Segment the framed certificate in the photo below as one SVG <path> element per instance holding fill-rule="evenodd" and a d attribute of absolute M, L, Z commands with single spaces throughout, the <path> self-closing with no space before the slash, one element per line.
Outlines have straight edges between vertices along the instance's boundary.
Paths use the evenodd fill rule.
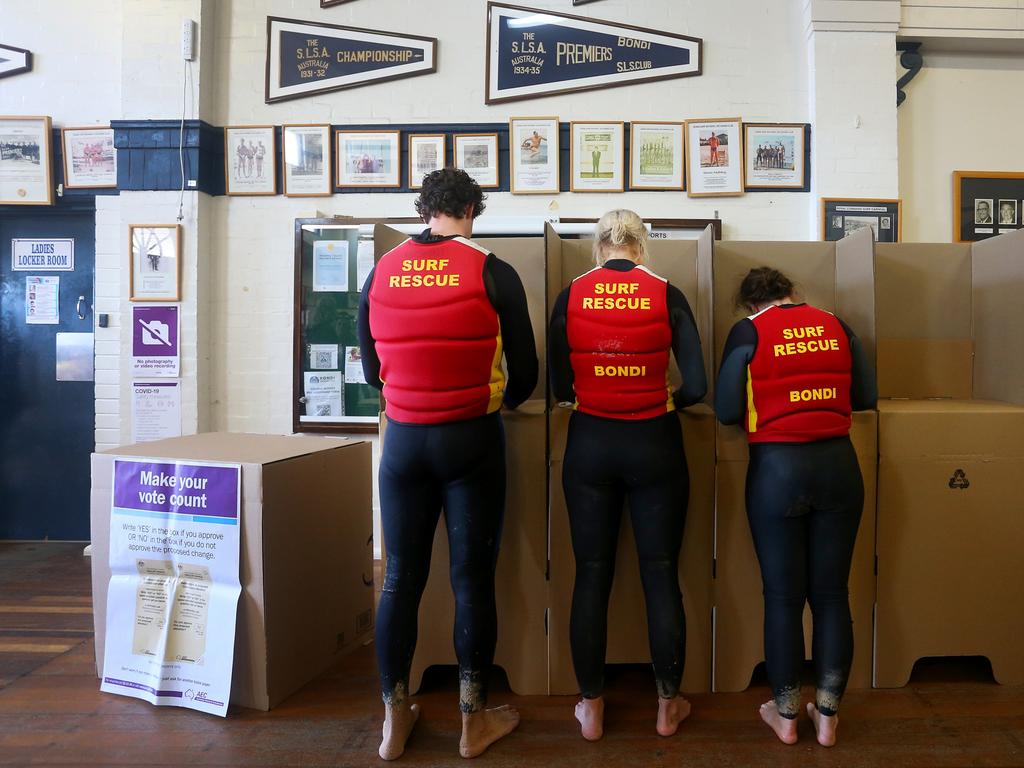
<path fill-rule="evenodd" d="M 108 127 L 98 128 L 62 128 L 63 165 L 64 169 L 64 185 L 65 189 L 88 188 L 113 188 L 117 186 L 117 173 L 116 150 L 114 146 L 114 130 Z"/>
<path fill-rule="evenodd" d="M 735 196 L 743 194 L 743 158 L 741 122 L 740 118 L 723 118 L 719 119 L 690 120 L 686 121 L 687 160 L 686 164 L 687 192 L 689 196 Z"/>
<path fill-rule="evenodd" d="M 52 205 L 54 201 L 54 186 L 52 178 L 51 144 L 50 140 L 51 120 L 50 116 L 34 116 L 20 117 L 0 117 L 0 204 L 19 205 Z"/>
<path fill-rule="evenodd" d="M 522 118 L 511 118 L 509 131 L 510 139 L 509 154 L 510 158 L 511 190 L 512 194 L 556 194 L 560 191 L 559 178 L 559 122 L 557 117 L 526 117 Z"/>
<path fill-rule="evenodd" d="M 684 124 L 669 122 L 631 122 L 630 127 L 630 190 L 672 190 L 681 191 L 685 189 L 684 170 Z"/>
<path fill-rule="evenodd" d="M 332 192 L 331 179 L 331 153 L 330 124 L 298 124 L 283 126 L 283 147 L 282 158 L 284 195 L 296 197 L 330 196 Z"/>
<path fill-rule="evenodd" d="M 570 189 L 574 192 L 624 192 L 624 124 L 620 122 L 571 122 L 570 127 L 571 146 L 570 155 Z"/>
<path fill-rule="evenodd" d="M 181 247 L 180 238 L 181 226 L 177 224 L 157 224 L 153 225 L 129 225 L 130 281 L 130 301 L 176 302 L 181 300 Z"/>
<path fill-rule="evenodd" d="M 483 188 L 496 188 L 500 187 L 499 146 L 497 133 L 474 133 L 470 134 L 454 134 L 455 167 L 465 170 Z"/>
<path fill-rule="evenodd" d="M 744 169 L 745 190 L 755 189 L 804 190 L 809 182 L 805 160 L 805 137 L 808 125 L 802 124 L 779 124 L 743 123 Z"/>
<path fill-rule="evenodd" d="M 408 158 L 409 168 L 408 187 L 415 189 L 421 187 L 423 178 L 427 175 L 446 166 L 446 139 L 444 134 L 409 134 L 408 139 Z"/>
<path fill-rule="evenodd" d="M 377 188 L 400 187 L 400 131 L 394 130 L 368 132 L 364 131 L 337 130 L 336 135 L 336 185 L 342 187 L 360 187 Z"/>

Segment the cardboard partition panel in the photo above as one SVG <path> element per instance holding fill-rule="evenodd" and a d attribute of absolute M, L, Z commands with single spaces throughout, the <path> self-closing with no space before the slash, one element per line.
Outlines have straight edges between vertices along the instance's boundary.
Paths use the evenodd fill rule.
<path fill-rule="evenodd" d="M 755 667 L 764 659 L 763 640 L 763 622 L 764 618 L 761 576 L 747 518 L 744 492 L 748 458 L 746 437 L 740 428 L 719 426 L 715 543 L 716 557 L 714 645 L 714 690 L 720 692 L 742 691 L 748 687 Z M 872 619 L 875 595 L 874 552 L 877 442 L 877 413 L 872 411 L 854 413 L 851 435 L 864 479 L 865 499 L 849 580 L 850 602 L 854 631 L 854 658 L 849 680 L 850 689 L 871 687 Z M 812 631 L 811 611 L 805 606 L 804 617 L 805 650 L 810 659 Z"/>
<path fill-rule="evenodd" d="M 507 488 L 505 522 L 497 568 L 496 589 L 499 625 L 495 664 L 505 670 L 511 687 L 519 695 L 547 694 L 545 615 L 547 603 L 546 569 L 547 565 L 547 464 L 546 460 L 547 426 L 544 397 L 546 391 L 545 330 L 547 319 L 547 273 L 544 238 L 537 237 L 516 238 L 484 238 L 474 241 L 514 266 L 525 288 L 541 369 L 532 398 L 515 410 L 503 412 L 506 436 L 507 464 Z M 433 665 L 457 663 L 453 645 L 454 603 L 449 580 L 449 552 L 446 532 L 442 520 L 435 533 L 430 574 L 420 607 L 418 643 L 411 670 L 410 689 L 415 692 L 420 686 L 424 669 Z"/>
<path fill-rule="evenodd" d="M 689 469 L 691 489 L 679 570 L 687 622 L 687 642 L 682 690 L 692 693 L 710 691 L 711 641 L 711 553 L 713 528 L 714 418 L 708 405 L 697 405 L 680 414 Z M 570 694 L 578 692 L 569 643 L 570 613 L 575 566 L 561 477 L 570 410 L 555 407 L 550 414 L 550 557 L 549 674 L 551 694 Z M 607 663 L 650 663 L 645 606 L 636 551 L 628 510 L 624 510 L 617 555 L 615 578 L 609 607 Z M 651 241 L 649 268 L 681 289 L 691 305 L 702 339 L 706 365 L 710 359 L 710 298 L 703 294 L 710 285 L 711 241 L 708 231 L 697 241 Z M 591 240 L 562 240 L 551 232 L 549 252 L 560 256 L 560 272 L 554 297 L 577 276 L 594 267 Z M 669 376 L 673 386 L 679 386 L 680 375 L 674 363 Z"/>
<path fill-rule="evenodd" d="M 113 459 L 119 456 L 175 461 L 209 461 L 242 464 L 242 494 L 240 572 L 242 590 L 238 610 L 230 703 L 267 711 L 373 636 L 373 609 L 371 452 L 369 443 L 329 438 L 210 433 L 125 446 L 92 455 L 91 527 L 93 552 L 91 560 L 97 675 L 103 676 L 106 620 Z"/>
<path fill-rule="evenodd" d="M 879 402 L 879 487 L 877 541 L 878 572 L 874 685 L 885 688 L 906 685 L 916 660 L 926 656 L 981 655 L 989 657 L 996 680 L 1007 685 L 1024 685 L 1024 656 L 1021 652 L 1024 621 L 1024 512 L 1020 500 L 1019 479 L 1024 472 L 1024 406 L 987 401 L 894 401 Z"/>
<path fill-rule="evenodd" d="M 973 393 L 975 398 L 999 400 L 1024 406 L 1024 299 L 1024 229 L 1012 233 L 974 243 L 972 247 L 972 320 L 974 339 Z"/>

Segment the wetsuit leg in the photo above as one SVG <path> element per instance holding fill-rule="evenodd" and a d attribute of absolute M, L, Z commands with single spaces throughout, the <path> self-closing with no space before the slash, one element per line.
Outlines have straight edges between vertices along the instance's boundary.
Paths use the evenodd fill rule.
<path fill-rule="evenodd" d="M 606 420 L 576 412 L 571 417 L 563 469 L 563 484 L 569 517 L 576 570 L 570 621 L 570 640 L 574 667 L 581 692 L 586 699 L 602 696 L 607 642 L 607 617 L 625 490 L 617 478 L 617 464 L 626 453 L 608 432 Z"/>
<path fill-rule="evenodd" d="M 678 415 L 671 413 L 652 421 L 626 425 L 628 432 L 640 432 L 629 443 L 634 451 L 626 478 L 629 505 L 638 554 L 647 614 L 650 649 L 659 698 L 673 698 L 678 695 L 685 662 L 686 627 L 678 570 L 689 495 L 689 477 Z"/>
<path fill-rule="evenodd" d="M 386 555 L 386 571 L 376 618 L 375 641 L 384 702 L 398 705 L 408 694 L 409 675 L 417 640 L 418 609 L 429 572 L 432 544 L 442 504 L 441 489 L 428 462 L 428 438 L 432 427 L 413 426 L 391 423 L 388 428 L 384 442 L 379 475 L 382 525 Z"/>
<path fill-rule="evenodd" d="M 848 580 L 864 499 L 863 481 L 854 449 L 848 438 L 836 441 L 822 441 L 820 453 L 816 460 L 823 471 L 819 478 L 825 479 L 824 469 L 828 466 L 830 481 L 821 483 L 815 494 L 815 508 L 809 519 L 809 600 L 813 615 L 812 653 L 816 682 L 816 706 L 825 715 L 836 715 L 846 686 L 853 655 L 853 631 L 848 595 Z"/>
<path fill-rule="evenodd" d="M 747 514 L 762 576 L 764 600 L 764 647 L 769 683 L 780 714 L 789 719 L 797 718 L 800 702 L 800 675 L 804 657 L 802 614 L 807 595 L 809 489 L 805 486 L 807 456 L 793 450 L 794 446 L 782 444 L 751 445 L 746 487 Z"/>
<path fill-rule="evenodd" d="M 495 596 L 495 574 L 504 515 L 506 484 L 505 438 L 500 414 L 496 413 L 483 418 L 445 425 L 431 446 L 437 472 L 443 482 L 445 516 L 450 552 L 450 579 L 455 599 L 454 644 L 460 671 L 460 709 L 469 714 L 483 709 L 487 700 L 487 682 L 493 661 L 497 637 L 497 620 Z"/>

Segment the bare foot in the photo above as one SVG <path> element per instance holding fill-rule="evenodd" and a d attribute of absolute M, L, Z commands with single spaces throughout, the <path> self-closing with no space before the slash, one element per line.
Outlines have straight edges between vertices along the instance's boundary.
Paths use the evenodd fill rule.
<path fill-rule="evenodd" d="M 761 705 L 759 712 L 763 721 L 771 727 L 781 741 L 786 744 L 795 744 L 797 741 L 797 723 L 796 719 L 790 719 L 782 717 L 774 700 Z"/>
<path fill-rule="evenodd" d="M 583 698 L 575 707 L 575 716 L 581 726 L 581 733 L 584 739 L 595 742 L 603 737 L 603 723 L 604 701 L 602 696 L 592 699 Z"/>
<path fill-rule="evenodd" d="M 504 706 L 483 710 L 473 713 L 463 713 L 463 729 L 460 744 L 460 755 L 465 758 L 472 758 L 481 754 L 493 743 L 512 732 L 519 725 L 520 719 L 518 711 L 504 704 Z"/>
<path fill-rule="evenodd" d="M 688 717 L 691 711 L 691 704 L 680 695 L 670 699 L 659 698 L 659 709 L 657 721 L 657 732 L 662 736 L 671 736 L 675 734 L 680 723 Z"/>
<path fill-rule="evenodd" d="M 418 704 L 410 704 L 405 700 L 402 704 L 393 706 L 387 704 L 383 732 L 383 738 L 379 750 L 379 756 L 385 760 L 395 760 L 403 754 L 408 739 L 419 716 L 420 708 Z"/>
<path fill-rule="evenodd" d="M 838 715 L 829 716 L 821 714 L 815 704 L 809 702 L 807 705 L 807 711 L 813 722 L 817 737 L 818 743 L 826 747 L 830 747 L 836 745 L 836 733 L 838 725 Z"/>

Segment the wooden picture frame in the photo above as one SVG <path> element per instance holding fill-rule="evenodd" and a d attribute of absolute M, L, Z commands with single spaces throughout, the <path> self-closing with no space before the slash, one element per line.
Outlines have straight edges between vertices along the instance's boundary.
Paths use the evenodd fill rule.
<path fill-rule="evenodd" d="M 423 134 L 409 133 L 407 137 L 408 173 L 408 188 L 413 189 L 420 189 L 422 185 L 421 180 L 431 172 L 445 168 L 447 164 L 447 145 L 446 134 Z M 435 151 L 435 161 L 429 165 L 429 170 L 425 170 L 428 166 L 423 164 L 418 169 L 416 153 L 418 145 L 430 147 L 432 144 Z"/>
<path fill-rule="evenodd" d="M 558 117 L 512 117 L 509 121 L 509 149 L 510 191 L 514 194 L 556 194 L 560 193 L 559 140 L 560 125 Z"/>
<path fill-rule="evenodd" d="M 501 169 L 500 165 L 499 136 L 498 133 L 462 133 L 453 135 L 453 166 L 464 170 L 476 180 L 481 189 L 495 189 L 500 188 Z M 470 166 L 466 154 L 467 145 L 473 144 L 488 146 L 488 163 L 483 166 Z M 460 147 L 462 151 L 460 156 Z"/>
<path fill-rule="evenodd" d="M 224 127 L 225 167 L 225 194 L 229 196 L 273 196 L 277 194 L 277 131 L 274 125 L 238 125 Z M 249 142 L 246 148 L 246 138 Z M 269 178 L 266 172 L 269 168 Z"/>
<path fill-rule="evenodd" d="M 128 239 L 129 271 L 129 300 L 135 302 L 181 302 L 182 251 L 181 238 L 182 228 L 180 224 L 133 224 L 129 226 Z M 173 258 L 175 262 L 169 271 L 165 269 L 158 280 L 152 276 L 160 271 L 160 260 Z M 172 233 L 173 243 L 167 246 L 167 233 Z M 157 253 L 153 254 L 154 246 L 159 246 Z M 144 249 L 148 258 L 142 259 Z M 141 233 L 137 239 L 136 232 Z"/>
<path fill-rule="evenodd" d="M 0 204 L 9 205 L 45 206 L 54 205 L 55 191 L 53 177 L 51 136 L 52 125 L 50 116 L 0 116 L 0 170 L 5 171 L 0 181 Z"/>
<path fill-rule="evenodd" d="M 964 171 L 958 170 L 953 172 L 953 230 L 952 241 L 961 243 L 974 242 L 1007 233 L 1024 227 L 1024 172 L 990 171 Z M 983 202 L 988 202 L 989 222 L 979 220 L 979 204 Z M 1012 203 L 1012 221 L 1008 220 L 1007 212 Z"/>
<path fill-rule="evenodd" d="M 281 155 L 283 194 L 288 197 L 330 197 L 333 193 L 332 177 L 333 169 L 333 146 L 330 124 L 284 124 L 282 128 L 282 148 Z M 300 141 L 300 137 L 315 137 L 320 136 L 320 168 L 314 172 L 310 171 L 310 163 L 316 160 L 314 142 Z"/>
<path fill-rule="evenodd" d="M 714 197 L 739 196 L 744 195 L 742 119 L 738 117 L 693 119 L 685 121 L 685 135 L 686 157 L 685 165 L 687 194 L 691 197 Z M 704 146 L 708 147 L 709 161 L 704 163 Z M 702 132 L 709 134 L 708 145 L 703 144 Z M 725 140 L 724 145 L 721 138 L 724 134 Z"/>
<path fill-rule="evenodd" d="M 570 191 L 582 193 L 605 192 L 620 193 L 625 191 L 625 127 L 623 121 L 572 121 L 570 125 Z M 610 171 L 606 160 L 609 153 L 611 157 Z M 605 173 L 610 175 L 605 180 Z"/>
<path fill-rule="evenodd" d="M 837 240 L 857 229 L 868 226 L 873 229 L 875 242 L 902 242 L 902 199 L 844 198 L 822 197 L 820 202 L 821 216 L 821 238 L 825 241 Z"/>
<path fill-rule="evenodd" d="M 685 168 L 686 164 L 685 149 L 685 122 L 661 121 L 635 121 L 630 123 L 630 136 L 629 140 L 630 152 L 629 189 L 640 191 L 685 191 L 686 187 Z M 670 158 L 672 169 L 671 173 L 655 172 L 653 167 L 649 172 L 644 172 L 643 159 L 643 147 L 640 143 L 645 138 L 645 134 L 651 134 L 648 139 L 663 138 L 668 134 L 678 134 L 671 137 L 672 146 Z M 664 164 L 664 148 L 662 148 L 660 162 Z"/>
<path fill-rule="evenodd" d="M 807 190 L 809 185 L 806 138 L 809 126 L 804 123 L 771 123 L 743 122 L 743 151 L 744 190 L 749 191 L 782 190 Z M 758 154 L 762 147 L 766 150 L 763 156 Z"/>
<path fill-rule="evenodd" d="M 368 131 L 337 129 L 335 133 L 335 183 L 336 187 L 361 188 L 401 188 L 400 140 L 401 130 L 386 130 Z M 369 163 L 374 163 L 374 170 L 369 168 Z"/>
<path fill-rule="evenodd" d="M 96 189 L 117 187 L 117 151 L 114 145 L 114 130 L 108 126 L 92 126 L 90 127 L 66 127 L 61 129 L 63 176 L 65 189 Z M 78 165 L 87 166 L 80 169 Z"/>

